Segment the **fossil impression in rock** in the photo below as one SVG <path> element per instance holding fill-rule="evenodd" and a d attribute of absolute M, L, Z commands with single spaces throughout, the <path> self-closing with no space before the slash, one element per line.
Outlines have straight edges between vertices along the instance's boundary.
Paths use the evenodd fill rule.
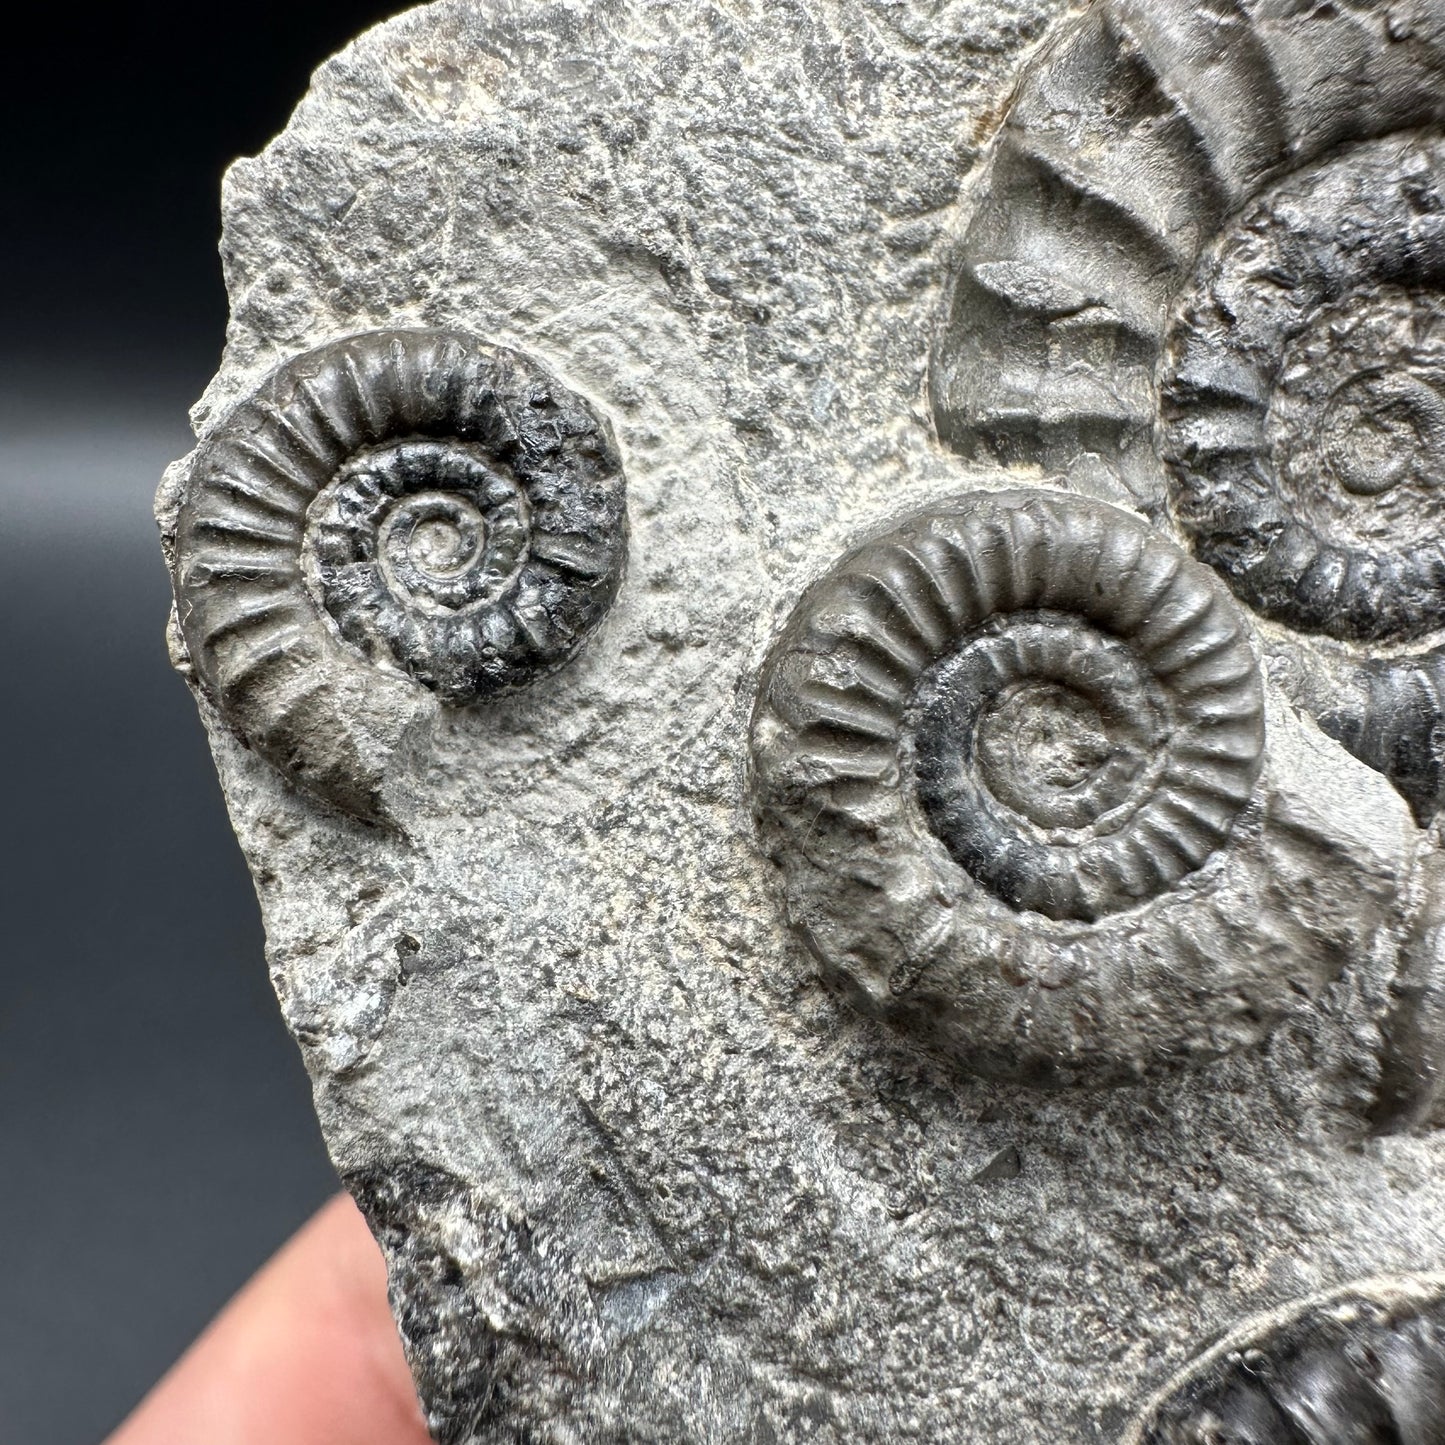
<path fill-rule="evenodd" d="M 1304 1440 L 1429 1444 L 1445 1439 L 1445 1276 L 1425 1274 L 1360 1282 L 1326 1297 L 1290 1307 L 1244 1324 L 1200 1359 L 1153 1404 L 1129 1440 L 1129 1445 L 1201 1445 L 1210 1440 L 1255 1445 Z"/>
<path fill-rule="evenodd" d="M 195 463 L 177 524 L 176 603 L 188 654 L 210 698 L 255 749 L 320 797 L 369 819 L 377 817 L 391 750 L 441 703 L 462 706 L 525 684 L 567 662 L 614 600 L 625 565 L 626 525 L 621 464 L 605 423 L 534 361 L 455 332 L 396 330 L 345 338 L 299 356 L 271 375 L 212 432 Z"/>
<path fill-rule="evenodd" d="M 271 978 L 308 1068 L 328 1148 L 386 1255 L 398 1327 L 434 1436 L 447 1445 L 1029 1445 L 1442 1444 L 1440 1271 L 1445 1270 L 1445 890 L 1440 851 L 1444 197 L 1445 0 L 777 0 L 438 0 L 371 30 L 322 68 L 281 136 L 227 175 L 222 250 L 233 311 L 221 370 L 196 411 L 197 449 L 168 471 L 157 505 L 177 598 L 170 644 L 196 695 L 264 915 Z"/>

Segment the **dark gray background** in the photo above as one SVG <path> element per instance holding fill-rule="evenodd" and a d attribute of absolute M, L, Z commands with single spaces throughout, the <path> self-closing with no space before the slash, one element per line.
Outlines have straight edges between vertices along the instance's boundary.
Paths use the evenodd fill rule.
<path fill-rule="evenodd" d="M 51 28 L 11 54 L 5 84 L 0 229 L 0 736 L 5 772 L 0 873 L 0 1440 L 7 1445 L 73 1445 L 102 1439 L 244 1279 L 336 1187 L 310 1109 L 305 1077 L 268 986 L 255 898 L 229 828 L 193 704 L 166 661 L 162 634 L 169 596 L 149 507 L 162 467 L 188 449 L 187 410 L 215 368 L 226 320 L 216 247 L 219 176 L 230 157 L 256 151 L 284 122 L 317 62 L 400 4 L 248 3 L 220 10 L 78 5 L 40 7 L 30 21 Z"/>

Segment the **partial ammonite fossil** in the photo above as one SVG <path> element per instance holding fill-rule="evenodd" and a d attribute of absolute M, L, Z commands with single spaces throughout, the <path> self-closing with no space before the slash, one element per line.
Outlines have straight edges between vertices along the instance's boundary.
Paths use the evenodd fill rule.
<path fill-rule="evenodd" d="M 548 674 L 571 658 L 600 621 L 618 592 L 627 555 L 624 480 L 617 448 L 605 420 L 533 359 L 457 332 L 397 330 L 341 339 L 286 363 L 219 423 L 196 452 L 177 523 L 175 578 L 179 624 L 202 687 L 243 739 L 304 787 L 349 811 L 372 819 L 382 808 L 379 791 L 395 747 L 440 704 L 467 705 Z"/>
<path fill-rule="evenodd" d="M 1368 763 L 1391 776 L 1427 822 L 1441 802 L 1445 659 L 1438 636 L 1445 624 L 1445 186 L 1445 142 L 1412 136 L 1359 145 L 1268 190 L 1207 252 L 1172 328 L 1162 383 L 1162 444 L 1178 518 L 1201 556 L 1227 576 L 1236 593 L 1262 615 L 1296 632 L 1337 640 L 1321 650 L 1334 686 L 1296 689 L 1327 730 Z"/>
<path fill-rule="evenodd" d="M 1168 1062 L 1211 1057 L 1261 1036 L 1299 996 L 1313 994 L 1341 965 L 1339 950 L 1308 932 L 1324 919 L 1296 917 L 1298 879 L 1324 866 L 1296 825 L 1281 844 L 1258 797 L 1266 710 L 1258 667 L 1240 611 L 1217 576 L 1127 511 L 1050 490 L 977 493 L 925 514 L 852 552 L 804 596 L 767 661 L 753 727 L 756 799 L 763 840 L 785 869 L 791 913 L 822 960 L 862 1007 L 920 1030 L 976 1070 L 1040 1082 L 1120 1079 Z"/>
<path fill-rule="evenodd" d="M 1292 0 L 1102 0 L 1043 49 L 1021 82 L 976 193 L 932 367 L 932 393 L 941 437 L 965 455 L 1065 478 L 1096 495 L 1126 495 L 1161 522 L 1170 516 L 1245 602 L 1281 627 L 1273 644 L 1301 662 L 1283 673 L 1326 730 L 1397 784 L 1425 823 L 1445 799 L 1445 664 L 1437 651 L 1445 625 L 1445 495 L 1445 340 L 1441 331 L 1445 245 L 1445 3 L 1299 5 Z"/>
<path fill-rule="evenodd" d="M 1371 1280 L 1249 1321 L 1193 1364 L 1153 1402 L 1126 1438 L 1129 1445 L 1334 1445 L 1445 1445 L 1445 1274 L 1419 1274 Z"/>
<path fill-rule="evenodd" d="M 1445 143 L 1411 137 L 1364 144 L 1288 178 L 1246 211 L 1208 251 L 1171 330 L 1162 381 L 1163 445 L 1178 513 L 1200 556 L 1227 576 L 1236 593 L 1263 615 L 1303 631 L 1361 642 L 1410 642 L 1445 625 L 1445 255 Z"/>

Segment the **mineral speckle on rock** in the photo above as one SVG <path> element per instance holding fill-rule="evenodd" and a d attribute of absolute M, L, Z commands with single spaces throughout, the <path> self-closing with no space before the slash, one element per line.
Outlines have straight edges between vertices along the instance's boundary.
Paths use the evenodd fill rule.
<path fill-rule="evenodd" d="M 227 175 L 222 249 L 233 314 L 221 370 L 193 414 L 199 448 L 168 471 L 157 506 L 178 600 L 170 645 L 197 698 L 262 906 L 277 996 L 306 1058 L 327 1143 L 388 1256 L 394 1311 L 434 1433 L 448 1444 L 1106 1442 L 1137 1432 L 1147 1404 L 1241 1322 L 1371 1280 L 1445 1268 L 1445 1135 L 1440 1134 L 1439 737 L 1433 565 L 1412 529 L 1434 516 L 1435 276 L 1376 261 L 1390 225 L 1433 237 L 1445 0 L 1388 6 L 1037 0 L 440 0 L 367 33 L 321 68 L 282 136 Z M 1321 456 L 1331 492 L 1298 508 L 1315 531 L 1412 559 L 1408 597 L 1388 569 L 1341 574 L 1337 596 L 1382 600 L 1383 612 L 1325 628 L 1304 559 L 1305 614 L 1290 613 L 1232 541 L 1299 500 Z M 1269 271 L 1300 320 L 1227 335 L 1221 298 L 1270 299 L 1248 257 L 1324 258 L 1325 280 Z M 1269 353 L 1271 392 L 1227 404 L 1235 360 Z M 953 545 L 985 514 L 993 542 Z"/>

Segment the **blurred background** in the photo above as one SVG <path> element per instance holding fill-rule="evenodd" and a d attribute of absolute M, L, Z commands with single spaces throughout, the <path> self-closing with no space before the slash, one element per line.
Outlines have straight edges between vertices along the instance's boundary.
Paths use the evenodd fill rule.
<path fill-rule="evenodd" d="M 72 4 L 29 11 L 31 36 L 12 50 L 6 76 L 0 276 L 0 756 L 6 770 L 0 850 L 0 1441 L 15 1445 L 82 1445 L 103 1439 L 258 1264 L 336 1187 L 310 1107 L 307 1082 L 268 985 L 256 902 L 226 817 L 194 706 L 166 661 L 163 634 L 169 595 L 149 508 L 162 469 L 191 446 L 186 413 L 215 369 L 227 316 L 217 254 L 219 181 L 230 158 L 255 152 L 284 124 L 312 69 L 356 33 L 402 5 L 250 1 L 224 9 Z"/>

